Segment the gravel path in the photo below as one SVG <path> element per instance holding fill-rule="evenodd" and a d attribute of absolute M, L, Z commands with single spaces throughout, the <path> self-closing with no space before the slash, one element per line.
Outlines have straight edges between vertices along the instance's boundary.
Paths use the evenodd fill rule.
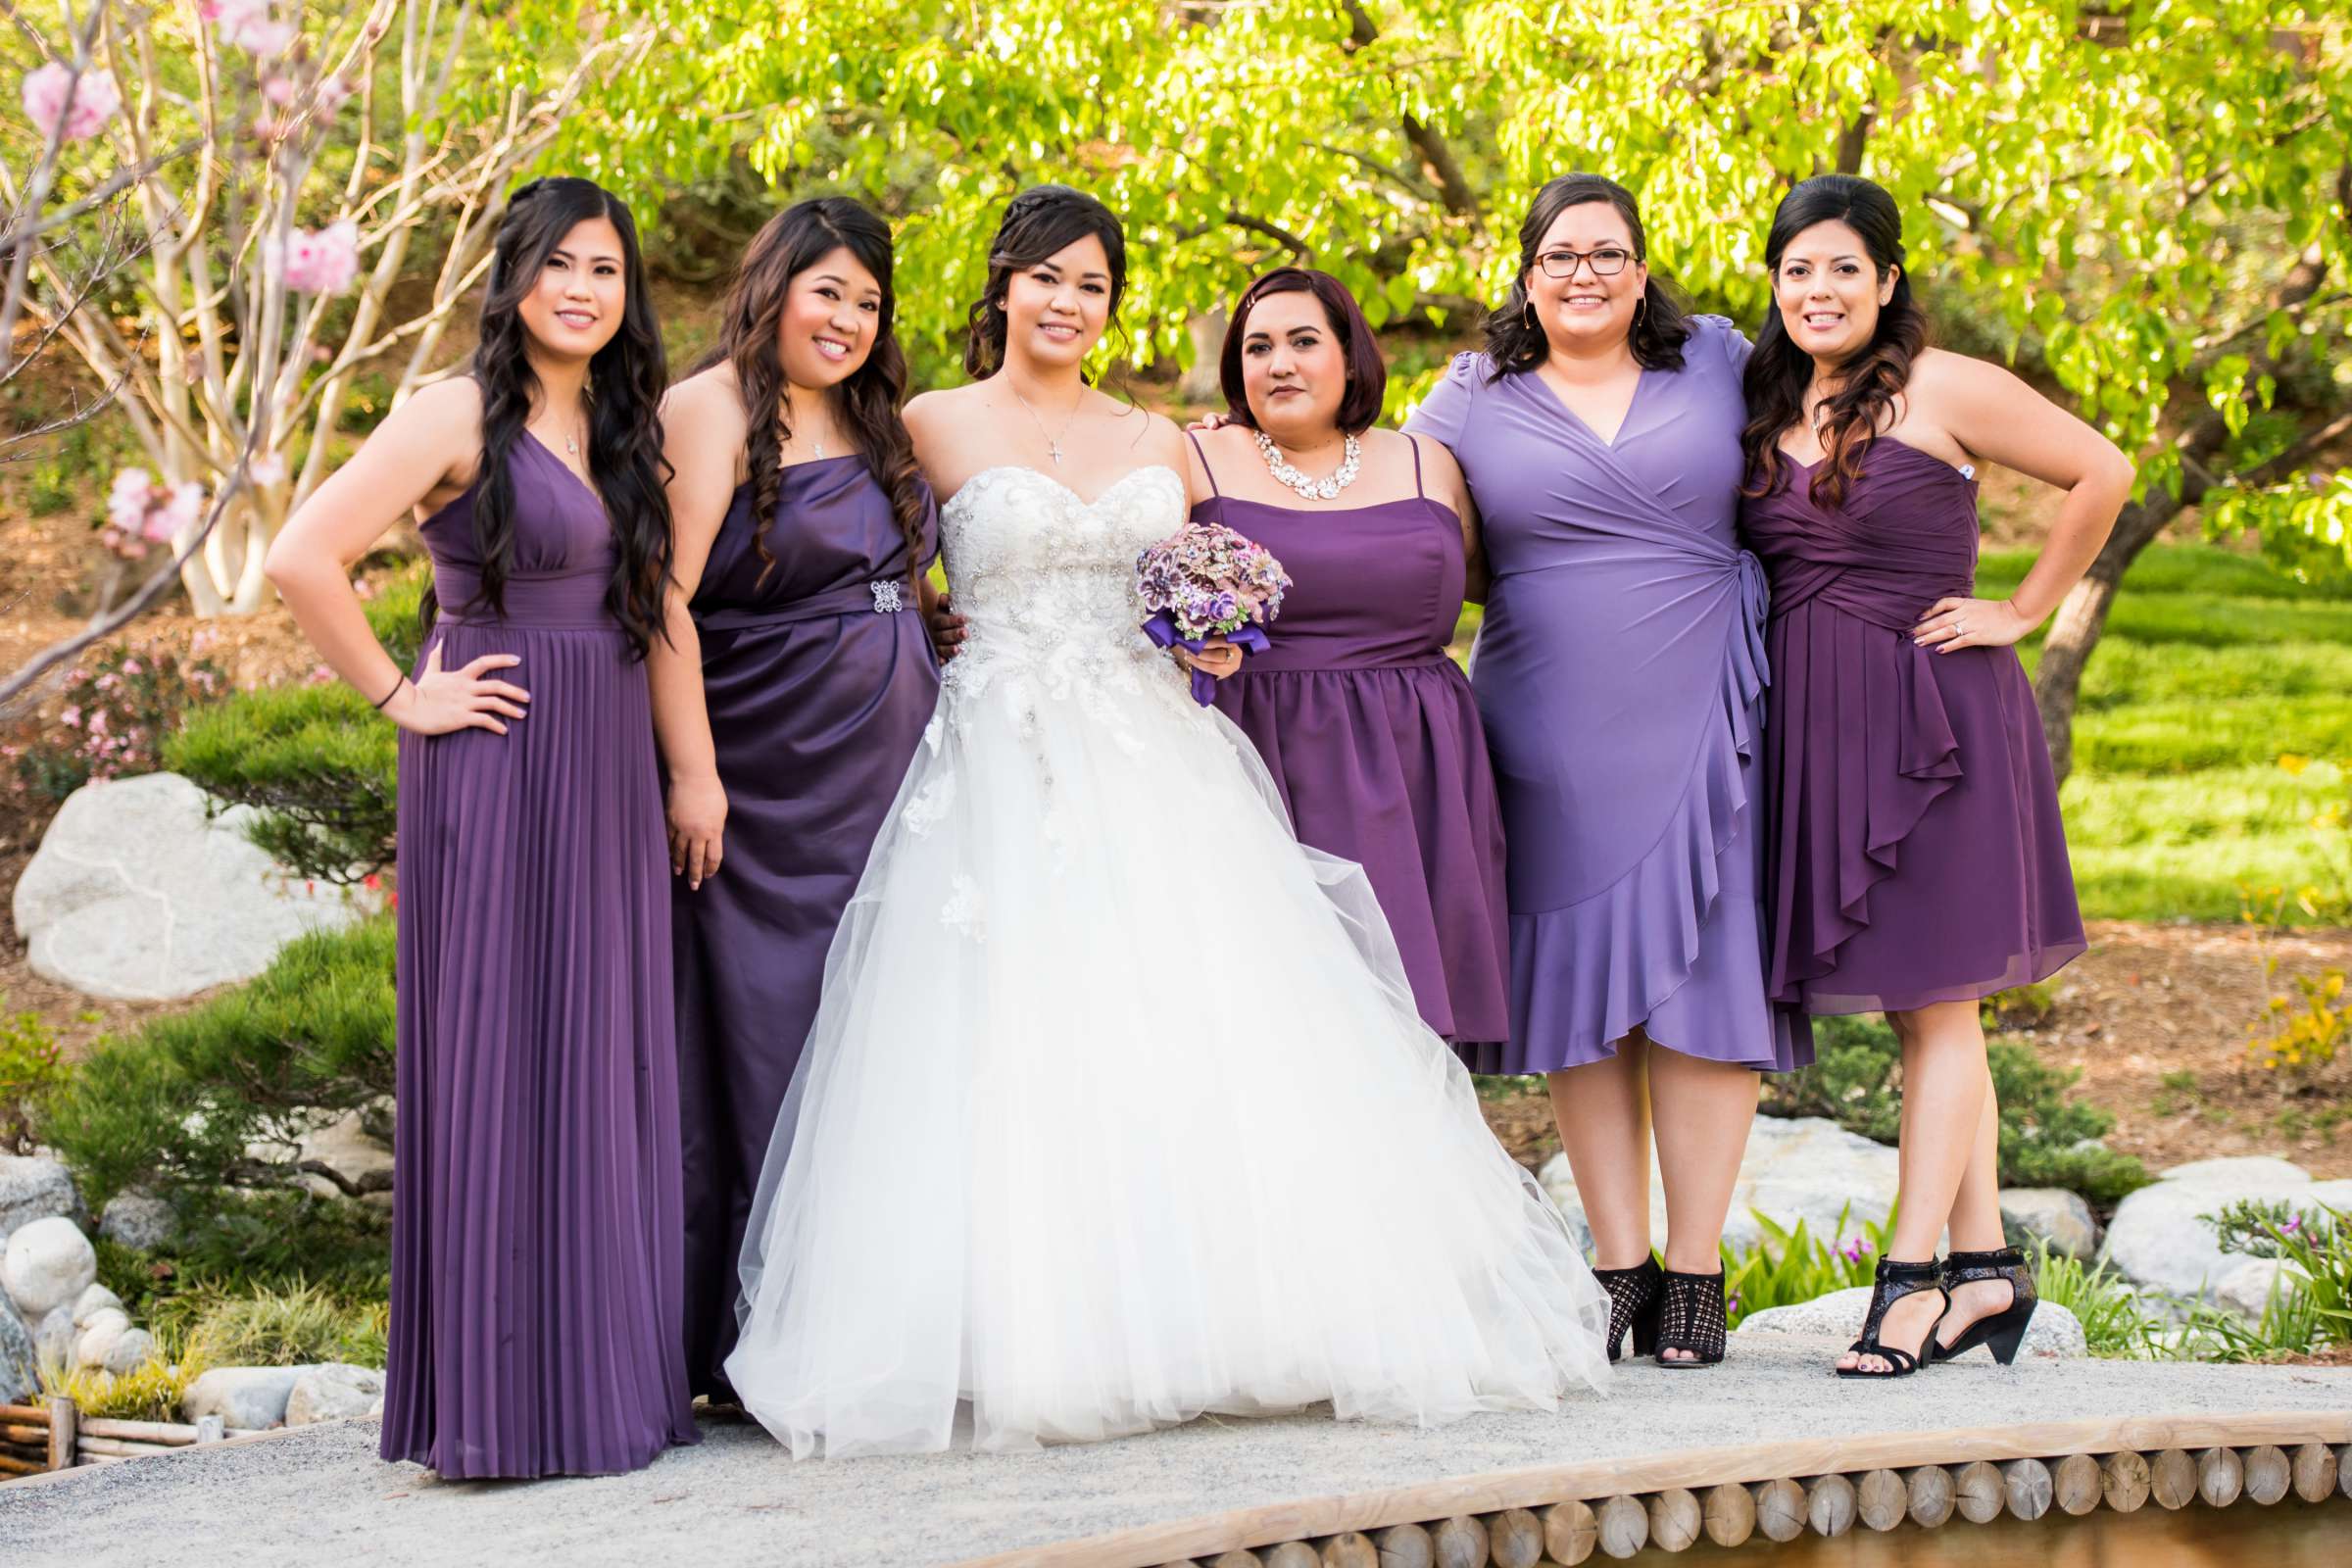
<path fill-rule="evenodd" d="M 2002 1370 L 1982 1357 L 1884 1386 L 1834 1381 L 1823 1368 L 1834 1343 L 1780 1336 L 1736 1341 L 1733 1360 L 1714 1372 L 1671 1373 L 1639 1363 L 1621 1372 L 1611 1396 L 1577 1399 L 1562 1414 L 1487 1416 L 1430 1431 L 1340 1424 L 1318 1415 L 1200 1422 L 1145 1438 L 1013 1455 L 954 1454 L 794 1464 L 755 1425 L 706 1422 L 704 1443 L 628 1477 L 526 1483 L 441 1483 L 417 1468 L 379 1462 L 374 1422 L 342 1423 L 0 1488 L 0 1561 L 12 1568 L 168 1561 L 181 1568 L 322 1563 L 426 1563 L 451 1568 L 563 1560 L 569 1565 L 745 1561 L 768 1566 L 937 1564 L 1244 1506 L 1401 1487 L 1449 1476 L 1788 1439 L 2088 1418 L 2310 1410 L 2352 1414 L 2352 1369 L 2041 1361 Z"/>

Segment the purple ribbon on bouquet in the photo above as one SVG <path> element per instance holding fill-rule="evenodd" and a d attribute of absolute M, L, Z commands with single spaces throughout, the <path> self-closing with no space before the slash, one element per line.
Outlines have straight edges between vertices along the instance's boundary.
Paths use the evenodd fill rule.
<path fill-rule="evenodd" d="M 1181 647 L 1194 654 L 1201 652 L 1207 640 L 1180 636 L 1170 612 L 1161 612 L 1144 622 L 1142 629 L 1161 649 Z M 1270 646 L 1270 640 L 1260 626 L 1246 625 L 1225 635 L 1225 641 L 1248 652 L 1264 653 Z M 1192 696 L 1199 705 L 1205 707 L 1212 705 L 1216 678 L 1196 666 L 1190 670 Z"/>

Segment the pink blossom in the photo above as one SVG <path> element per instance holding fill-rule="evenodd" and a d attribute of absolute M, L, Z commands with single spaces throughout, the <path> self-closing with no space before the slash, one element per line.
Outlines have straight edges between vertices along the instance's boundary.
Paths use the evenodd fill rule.
<path fill-rule="evenodd" d="M 254 484 L 265 486 L 274 485 L 285 477 L 286 467 L 283 458 L 274 452 L 256 454 L 248 465 L 248 474 Z"/>
<path fill-rule="evenodd" d="M 318 112 L 324 115 L 331 115 L 353 95 L 353 87 L 339 75 L 325 77 L 317 84 L 316 99 Z"/>
<path fill-rule="evenodd" d="M 91 136 L 119 112 L 122 100 L 112 73 L 90 69 L 74 81 L 71 68 L 61 62 L 52 62 L 26 74 L 22 85 L 24 111 L 44 136 L 57 132 L 62 120 L 64 141 L 77 141 Z"/>
<path fill-rule="evenodd" d="M 87 733 L 94 735 L 102 734 L 107 728 L 107 711 L 103 709 L 96 709 L 89 713 L 87 723 Z"/>
<path fill-rule="evenodd" d="M 243 48 L 259 59 L 270 59 L 283 52 L 296 33 L 293 25 L 270 19 L 270 0 L 201 0 L 198 13 L 206 20 L 217 21 L 221 43 Z"/>
<path fill-rule="evenodd" d="M 167 493 L 160 505 L 154 506 L 146 514 L 144 532 L 148 540 L 169 541 L 196 523 L 203 510 L 204 494 L 202 486 L 194 481 L 184 481 Z"/>
<path fill-rule="evenodd" d="M 77 705 L 69 705 L 59 714 L 60 722 L 69 727 L 78 726 L 81 720 L 81 710 Z"/>
<path fill-rule="evenodd" d="M 146 469 L 134 467 L 120 470 L 112 481 L 107 504 L 109 520 L 116 527 L 133 535 L 141 531 L 154 485 Z"/>
<path fill-rule="evenodd" d="M 266 243 L 265 252 L 270 265 L 280 271 L 288 288 L 307 294 L 339 293 L 350 287 L 358 272 L 358 228 L 352 220 L 342 220 L 318 231 L 296 230 L 281 244 L 273 237 Z"/>
<path fill-rule="evenodd" d="M 293 102 L 297 92 L 297 84 L 293 79 L 281 75 L 271 74 L 265 79 L 262 86 L 262 95 L 270 103 L 281 107 Z"/>
<path fill-rule="evenodd" d="M 142 672 L 142 666 L 134 660 L 124 662 L 121 668 L 121 673 L 125 676 L 136 676 Z"/>

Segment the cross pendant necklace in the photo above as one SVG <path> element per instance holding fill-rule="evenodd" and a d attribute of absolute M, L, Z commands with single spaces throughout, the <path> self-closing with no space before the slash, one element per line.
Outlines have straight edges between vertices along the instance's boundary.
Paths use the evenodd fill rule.
<path fill-rule="evenodd" d="M 1014 397 L 1028 413 L 1046 440 L 1051 461 L 1057 466 L 1062 465 L 1064 456 L 1059 437 L 1048 429 L 1035 409 L 1007 377 L 1006 385 Z M 1062 427 L 1061 435 L 1066 435 L 1077 415 L 1085 394 L 1082 386 L 1078 405 L 1074 405 Z"/>

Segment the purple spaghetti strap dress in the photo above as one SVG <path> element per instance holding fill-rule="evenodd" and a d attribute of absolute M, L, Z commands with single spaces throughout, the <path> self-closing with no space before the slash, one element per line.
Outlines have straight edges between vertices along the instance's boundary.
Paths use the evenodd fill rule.
<path fill-rule="evenodd" d="M 1217 684 L 1216 706 L 1248 734 L 1273 777 L 1303 844 L 1362 864 L 1398 945 L 1422 1018 L 1467 1055 L 1497 1050 L 1508 1035 L 1507 952 L 1501 822 L 1482 724 L 1467 681 L 1446 652 L 1460 616 L 1466 571 L 1460 521 L 1451 509 L 1421 492 L 1416 443 L 1416 496 L 1355 508 L 1305 510 L 1216 494 L 1193 510 L 1198 519 L 1220 522 L 1272 550 L 1294 579 L 1267 652 L 1249 656 L 1239 673 Z"/>
<path fill-rule="evenodd" d="M 785 466 L 763 563 L 755 545 L 751 486 L 738 486 L 692 601 L 717 768 L 729 801 L 720 869 L 697 890 L 672 879 L 685 1196 L 687 1368 L 695 1391 L 732 1398 L 721 1367 L 737 1337 L 738 1260 L 755 1187 L 816 1007 L 829 945 L 938 698 L 939 676 L 912 587 L 907 547 L 887 495 L 858 455 Z M 925 516 L 923 559 L 936 555 L 936 517 Z"/>
<path fill-rule="evenodd" d="M 502 618 L 475 603 L 480 583 L 469 490 L 423 525 L 442 613 L 427 642 L 453 670 L 487 653 L 520 656 L 510 677 L 533 699 L 504 736 L 479 728 L 398 738 L 397 1146 L 389 1350 L 380 1453 L 457 1478 L 611 1474 L 643 1467 L 667 1446 L 696 1442 L 683 1358 L 679 1164 L 666 851 L 646 674 L 604 604 L 615 550 L 603 503 L 554 453 L 526 433 L 512 450 L 515 537 Z"/>
<path fill-rule="evenodd" d="M 1763 567 L 1736 539 L 1745 340 L 1722 318 L 1695 317 L 1681 370 L 1644 370 L 1620 431 L 1604 443 L 1531 370 L 1494 377 L 1484 354 L 1463 353 L 1406 427 L 1444 441 L 1457 456 L 1478 506 L 1493 581 L 1470 674 L 1492 750 L 1507 838 L 1512 1039 L 1471 1063 L 1483 1072 L 1540 1073 L 1602 1060 L 1637 1026 L 1655 1044 L 1689 1055 L 1783 1071 L 1811 1061 L 1810 1028 L 1799 1013 L 1768 1003 L 1762 898 Z"/>
<path fill-rule="evenodd" d="M 1909 1008 L 1983 996 L 2046 977 L 2085 949 L 2052 771 L 2034 695 L 2013 648 L 1971 648 L 1945 656 L 1913 645 L 1910 628 L 1937 598 L 1971 594 L 1980 534 L 1974 475 L 1889 436 L 1871 440 L 1842 506 L 1832 509 L 1810 499 L 1812 468 L 1789 458 L 1773 492 L 1745 503 L 1741 525 L 1772 575 L 1769 650 L 1774 675 L 1765 758 L 1777 797 L 1771 834 L 1772 994 L 1816 1014 Z"/>

